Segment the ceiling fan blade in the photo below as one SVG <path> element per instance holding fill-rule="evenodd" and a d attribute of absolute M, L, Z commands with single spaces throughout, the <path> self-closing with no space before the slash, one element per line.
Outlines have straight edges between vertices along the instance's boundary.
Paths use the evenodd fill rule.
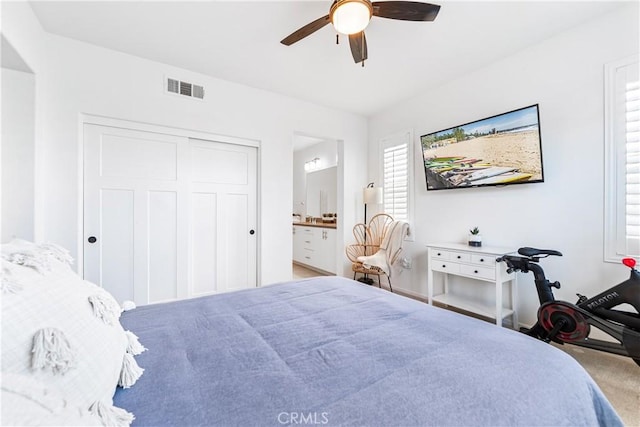
<path fill-rule="evenodd" d="M 302 27 L 291 34 L 282 40 L 281 43 L 288 46 L 308 36 L 317 31 L 329 23 L 331 22 L 328 14 Z"/>
<path fill-rule="evenodd" d="M 373 2 L 373 15 L 380 17 L 399 20 L 414 21 L 433 21 L 436 17 L 440 9 L 440 5 L 410 1 L 380 1 L 378 2 Z"/>
<path fill-rule="evenodd" d="M 365 36 L 364 31 L 356 34 L 349 35 L 349 41 L 352 54 L 355 63 L 358 63 L 368 59 L 367 45 Z"/>

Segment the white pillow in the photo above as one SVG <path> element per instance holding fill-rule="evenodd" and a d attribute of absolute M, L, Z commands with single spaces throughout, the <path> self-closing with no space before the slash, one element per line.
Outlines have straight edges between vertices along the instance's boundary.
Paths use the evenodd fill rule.
<path fill-rule="evenodd" d="M 131 387 L 142 373 L 133 356 L 144 350 L 133 334 L 124 331 L 118 320 L 121 310 L 111 295 L 100 287 L 83 280 L 70 269 L 63 252 L 55 253 L 50 246 L 38 245 L 23 241 L 2 245 L 3 286 L 2 291 L 2 373 L 27 375 L 48 387 L 57 389 L 84 410 L 92 409 L 107 423 L 126 421 L 119 409 L 112 407 L 112 398 L 117 385 Z"/>
<path fill-rule="evenodd" d="M 59 390 L 52 387 L 48 387 L 28 376 L 2 373 L 2 391 L 1 395 L 2 405 L 1 424 L 5 426 L 41 426 L 45 425 L 72 426 L 103 426 L 101 420 L 97 415 L 81 408 L 62 395 Z"/>
<path fill-rule="evenodd" d="M 13 239 L 10 243 L 2 244 L 0 251 L 2 259 L 17 265 L 28 267 L 42 274 L 50 274 L 61 275 L 74 274 L 70 266 L 74 261 L 67 250 L 55 244 L 50 242 L 38 244 L 20 239 Z"/>

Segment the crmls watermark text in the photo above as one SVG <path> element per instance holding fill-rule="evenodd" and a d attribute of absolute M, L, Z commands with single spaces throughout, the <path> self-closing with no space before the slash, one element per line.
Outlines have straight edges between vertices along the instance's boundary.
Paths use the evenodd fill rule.
<path fill-rule="evenodd" d="M 297 412 L 280 412 L 277 417 L 278 422 L 283 425 L 323 425 L 328 423 L 329 421 L 327 412 Z"/>
<path fill-rule="evenodd" d="M 606 295 L 602 297 L 597 300 L 590 303 L 586 306 L 590 309 L 596 308 L 602 304 L 608 301 L 610 301 L 614 299 L 619 297 L 619 295 L 616 291 Z"/>

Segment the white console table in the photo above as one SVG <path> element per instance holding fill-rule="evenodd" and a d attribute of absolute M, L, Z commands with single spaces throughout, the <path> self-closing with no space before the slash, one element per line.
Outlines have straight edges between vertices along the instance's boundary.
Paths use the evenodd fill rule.
<path fill-rule="evenodd" d="M 472 247 L 464 244 L 448 243 L 428 244 L 428 263 L 427 280 L 429 305 L 435 302 L 481 315 L 485 317 L 494 318 L 498 326 L 502 326 L 502 321 L 505 317 L 512 316 L 513 327 L 517 329 L 518 322 L 516 310 L 517 292 L 516 273 L 507 274 L 505 263 L 497 263 L 496 258 L 505 254 L 515 252 L 514 248 L 487 247 Z M 470 298 L 449 293 L 449 279 L 451 275 L 469 278 L 482 282 L 491 282 L 495 288 L 495 306 L 488 305 Z M 434 273 L 444 274 L 444 292 L 438 295 L 434 295 Z M 503 283 L 509 283 L 511 287 L 511 308 L 503 306 Z"/>

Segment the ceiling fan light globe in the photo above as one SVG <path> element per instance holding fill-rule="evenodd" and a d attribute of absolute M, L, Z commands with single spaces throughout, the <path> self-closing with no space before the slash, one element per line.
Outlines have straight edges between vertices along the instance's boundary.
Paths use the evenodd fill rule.
<path fill-rule="evenodd" d="M 372 7 L 370 2 L 366 0 L 338 0 L 333 5 L 330 12 L 331 21 L 335 29 L 340 33 L 348 35 L 359 33 L 366 28 L 372 16 Z"/>

